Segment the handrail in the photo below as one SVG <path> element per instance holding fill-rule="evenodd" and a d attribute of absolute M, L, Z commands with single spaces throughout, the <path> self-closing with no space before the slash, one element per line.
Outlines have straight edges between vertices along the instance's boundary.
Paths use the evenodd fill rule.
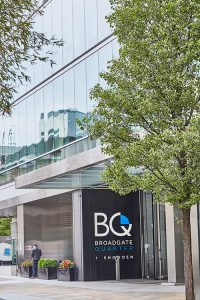
<path fill-rule="evenodd" d="M 36 157 L 26 161 L 27 162 L 20 163 L 13 167 L 7 169 L 1 172 L 0 170 L 0 175 L 4 173 L 14 169 L 18 167 L 26 164 L 32 161 L 34 161 L 47 155 L 53 153 L 69 146 L 76 143 L 89 138 L 88 134 L 87 136 L 84 137 L 77 140 L 76 140 L 64 145 L 45 153 L 40 155 Z"/>

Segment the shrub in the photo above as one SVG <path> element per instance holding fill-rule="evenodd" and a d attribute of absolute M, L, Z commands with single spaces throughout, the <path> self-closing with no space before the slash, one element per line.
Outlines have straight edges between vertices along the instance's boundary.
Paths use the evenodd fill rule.
<path fill-rule="evenodd" d="M 44 268 L 53 267 L 57 267 L 58 264 L 56 259 L 40 259 L 38 263 L 39 268 Z"/>
<path fill-rule="evenodd" d="M 64 260 L 59 264 L 58 268 L 61 269 L 69 269 L 74 268 L 74 262 L 73 262 L 70 260 L 64 259 L 66 260 Z"/>
<path fill-rule="evenodd" d="M 32 266 L 33 262 L 32 264 L 32 260 L 27 260 L 23 261 L 20 265 L 22 267 L 28 267 Z"/>

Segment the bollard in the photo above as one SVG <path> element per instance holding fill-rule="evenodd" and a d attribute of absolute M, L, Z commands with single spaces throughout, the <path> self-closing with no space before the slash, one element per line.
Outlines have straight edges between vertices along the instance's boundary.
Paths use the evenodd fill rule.
<path fill-rule="evenodd" d="M 115 259 L 116 274 L 116 280 L 119 281 L 120 281 L 120 257 L 118 256 L 116 256 Z"/>

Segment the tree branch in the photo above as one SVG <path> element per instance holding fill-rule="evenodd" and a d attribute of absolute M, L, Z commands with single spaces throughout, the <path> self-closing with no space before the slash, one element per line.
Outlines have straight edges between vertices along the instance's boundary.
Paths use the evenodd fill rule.
<path fill-rule="evenodd" d="M 173 190 L 177 192 L 178 192 L 177 188 L 173 186 L 170 182 L 168 182 L 161 172 L 160 173 L 159 169 L 157 169 L 155 170 L 159 172 L 158 173 L 164 178 L 159 177 L 155 172 L 154 170 L 153 170 L 148 166 L 145 167 L 157 178 L 165 184 L 167 185 Z"/>

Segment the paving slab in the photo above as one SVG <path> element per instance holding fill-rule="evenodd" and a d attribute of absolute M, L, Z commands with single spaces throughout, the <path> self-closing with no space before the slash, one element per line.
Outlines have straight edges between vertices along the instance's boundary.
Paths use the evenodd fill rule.
<path fill-rule="evenodd" d="M 184 286 L 163 286 L 159 283 L 154 283 L 148 284 L 131 281 L 119 281 L 121 282 L 111 281 L 85 282 L 60 282 L 56 280 L 42 280 L 36 279 L 32 280 L 23 278 L 16 277 L 15 279 L 4 278 L 0 277 L 0 298 L 7 300 L 65 300 L 118 300 L 185 300 L 184 291 Z"/>

